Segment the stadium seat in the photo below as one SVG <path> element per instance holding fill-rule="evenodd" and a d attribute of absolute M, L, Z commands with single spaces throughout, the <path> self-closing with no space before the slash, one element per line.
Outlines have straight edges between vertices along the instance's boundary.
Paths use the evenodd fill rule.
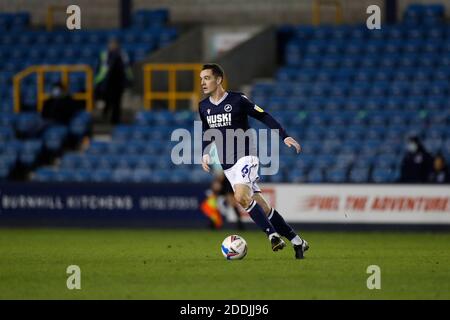
<path fill-rule="evenodd" d="M 47 150 L 51 151 L 52 152 L 57 152 L 61 150 L 66 139 L 68 134 L 68 129 L 64 126 L 52 126 L 47 129 L 46 130 L 44 134 L 44 144 Z"/>
<path fill-rule="evenodd" d="M 327 175 L 326 173 L 327 181 L 329 181 L 335 183 L 341 183 L 345 182 L 347 178 L 346 175 L 346 170 L 342 169 L 333 169 L 331 170 L 327 170 Z"/>
<path fill-rule="evenodd" d="M 357 183 L 361 183 L 368 182 L 369 178 L 369 170 L 366 168 L 357 168 L 351 170 L 349 176 L 349 181 L 352 182 Z"/>
<path fill-rule="evenodd" d="M 307 181 L 311 183 L 320 183 L 324 182 L 324 176 L 322 170 L 316 169 L 315 169 L 308 173 Z"/>
<path fill-rule="evenodd" d="M 94 170 L 92 173 L 92 182 L 111 182 L 112 180 L 112 171 L 108 169 L 101 169 L 97 170 Z"/>
<path fill-rule="evenodd" d="M 375 168 L 372 174 L 372 180 L 377 183 L 391 183 L 396 181 L 397 180 L 397 176 L 394 170 L 393 169 L 385 168 Z"/>

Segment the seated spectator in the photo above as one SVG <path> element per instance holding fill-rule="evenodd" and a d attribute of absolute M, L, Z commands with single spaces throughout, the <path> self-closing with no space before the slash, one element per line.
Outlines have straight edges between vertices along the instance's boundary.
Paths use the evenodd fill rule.
<path fill-rule="evenodd" d="M 407 151 L 403 158 L 401 166 L 401 176 L 398 182 L 407 183 L 423 183 L 428 182 L 428 178 L 432 169 L 432 164 L 433 160 L 431 155 L 427 151 L 423 145 L 418 137 L 414 136 L 408 138 L 406 146 Z"/>
<path fill-rule="evenodd" d="M 42 112 L 42 116 L 47 124 L 57 124 L 68 125 L 76 114 L 84 109 L 83 104 L 73 99 L 69 92 L 67 90 L 61 83 L 55 83 L 50 94 L 50 98 L 45 101 Z"/>
<path fill-rule="evenodd" d="M 450 174 L 446 164 L 445 159 L 442 154 L 438 153 L 435 157 L 433 163 L 433 169 L 429 176 L 428 181 L 432 183 L 450 183 Z"/>

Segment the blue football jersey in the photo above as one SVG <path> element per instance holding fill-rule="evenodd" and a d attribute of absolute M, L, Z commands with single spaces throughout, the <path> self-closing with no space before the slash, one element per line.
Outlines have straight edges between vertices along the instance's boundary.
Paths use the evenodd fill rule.
<path fill-rule="evenodd" d="M 251 101 L 243 94 L 239 92 L 226 92 L 221 100 L 214 104 L 209 97 L 203 100 L 199 104 L 199 112 L 202 123 L 203 134 L 202 151 L 204 155 L 207 148 L 211 141 L 205 141 L 205 137 L 209 138 L 216 143 L 218 153 L 220 162 L 224 170 L 233 166 L 240 157 L 251 155 L 257 156 L 256 141 L 255 131 L 250 130 L 248 116 L 255 118 L 267 125 L 271 129 L 278 129 L 280 137 L 284 140 L 288 135 L 281 125 L 270 115 L 261 108 Z M 213 131 L 208 131 L 208 129 L 217 129 Z M 243 139 L 237 138 L 245 136 Z"/>

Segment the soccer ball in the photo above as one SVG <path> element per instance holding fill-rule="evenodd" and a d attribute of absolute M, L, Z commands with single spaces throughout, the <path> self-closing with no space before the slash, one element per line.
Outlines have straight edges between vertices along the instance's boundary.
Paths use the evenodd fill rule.
<path fill-rule="evenodd" d="M 242 259 L 246 256 L 247 252 L 247 244 L 245 240 L 245 239 L 238 235 L 231 235 L 227 237 L 226 237 L 222 243 L 221 248 L 222 253 L 227 260 L 237 260 Z"/>

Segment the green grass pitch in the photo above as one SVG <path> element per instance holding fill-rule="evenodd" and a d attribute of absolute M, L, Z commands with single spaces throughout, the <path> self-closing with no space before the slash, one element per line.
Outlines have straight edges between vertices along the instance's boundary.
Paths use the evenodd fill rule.
<path fill-rule="evenodd" d="M 301 234 L 312 244 L 305 260 L 295 260 L 290 245 L 280 252 L 273 253 L 263 233 L 256 231 L 238 232 L 248 241 L 249 249 L 247 257 L 240 261 L 226 261 L 220 251 L 220 245 L 224 237 L 236 231 L 115 229 L 0 229 L 0 299 L 269 299 L 450 299 L 450 233 L 336 232 L 305 232 Z M 70 265 L 78 265 L 81 269 L 81 290 L 68 290 L 66 286 L 66 268 Z M 369 290 L 365 284 L 369 276 L 366 272 L 368 265 L 378 265 L 381 269 L 381 290 Z"/>

